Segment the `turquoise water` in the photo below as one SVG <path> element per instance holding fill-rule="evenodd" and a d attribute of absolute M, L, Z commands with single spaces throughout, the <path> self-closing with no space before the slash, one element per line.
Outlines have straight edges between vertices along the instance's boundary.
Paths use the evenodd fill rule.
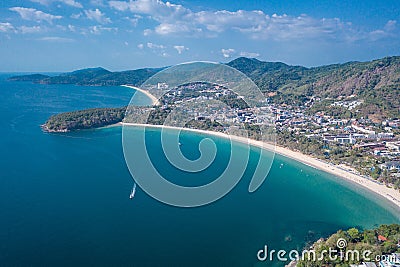
<path fill-rule="evenodd" d="M 256 148 L 252 153 L 250 164 L 243 178 L 231 192 L 219 201 L 199 208 L 186 209 L 168 206 L 153 199 L 138 188 L 134 199 L 130 200 L 129 195 L 133 182 L 123 158 L 120 127 L 63 134 L 44 134 L 39 127 L 51 114 L 85 108 L 127 105 L 132 95 L 132 89 L 117 87 L 81 87 L 66 85 L 41 85 L 5 82 L 6 75 L 0 75 L 0 106 L 1 146 L 0 167 L 0 266 L 7 266 L 187 266 L 258 266 L 256 252 L 265 245 L 275 249 L 300 249 L 307 243 L 332 233 L 338 229 L 356 226 L 366 228 L 379 224 L 400 222 L 399 213 L 390 204 L 366 191 L 337 179 L 333 176 L 277 155 L 270 173 L 262 186 L 255 193 L 249 194 L 247 190 L 258 155 Z M 165 159 L 157 153 L 160 132 L 153 130 L 147 133 L 159 168 L 174 175 L 170 179 L 181 185 L 197 185 L 209 182 L 213 173 L 217 173 L 226 161 L 227 143 L 223 140 L 214 138 L 221 153 L 210 172 L 190 180 L 186 176 L 167 165 Z M 203 135 L 185 134 L 182 139 L 184 153 L 190 158 L 198 156 L 197 145 Z M 261 266 L 283 266 L 283 263 L 263 263 Z M 149 101 L 143 96 L 136 104 L 145 104 Z"/>

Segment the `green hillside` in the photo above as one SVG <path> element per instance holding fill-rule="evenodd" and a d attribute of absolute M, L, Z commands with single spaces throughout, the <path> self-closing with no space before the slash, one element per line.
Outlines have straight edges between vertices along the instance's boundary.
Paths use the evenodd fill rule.
<path fill-rule="evenodd" d="M 400 253 L 400 225 L 396 224 L 391 225 L 382 225 L 375 229 L 362 231 L 356 228 L 352 228 L 346 231 L 340 230 L 326 239 L 320 239 L 312 245 L 312 249 L 316 252 L 316 258 L 320 259 L 323 258 L 322 260 L 314 260 L 310 257 L 306 256 L 297 263 L 297 266 L 302 267 L 338 267 L 349 267 L 353 264 L 359 264 L 362 262 L 372 262 L 380 266 L 376 259 L 383 258 L 382 255 L 389 255 L 392 253 Z M 346 254 L 346 251 L 359 251 L 359 256 L 350 257 L 356 254 Z M 331 254 L 327 253 L 329 249 L 338 253 Z M 344 252 L 342 258 L 340 256 L 340 251 Z M 363 253 L 367 251 L 371 253 Z M 335 254 L 337 258 L 333 258 Z"/>
<path fill-rule="evenodd" d="M 266 62 L 242 57 L 229 62 L 228 65 L 239 70 L 251 78 L 265 94 L 271 97 L 272 102 L 280 104 L 284 103 L 291 105 L 300 106 L 311 99 L 318 99 L 318 105 L 314 105 L 312 112 L 323 111 L 329 112 L 327 107 L 333 100 L 339 100 L 351 98 L 355 100 L 360 100 L 364 103 L 355 111 L 340 115 L 348 117 L 368 117 L 377 122 L 383 119 L 400 117 L 400 57 L 388 57 L 368 62 L 353 62 L 310 68 L 299 66 L 292 66 L 279 62 Z M 148 68 L 118 72 L 111 72 L 102 68 L 91 68 L 67 73 L 52 77 L 38 74 L 11 77 L 10 80 L 17 81 L 30 81 L 45 84 L 71 84 L 97 86 L 112 86 L 126 84 L 132 84 L 138 86 L 163 68 Z"/>
<path fill-rule="evenodd" d="M 120 108 L 98 108 L 75 111 L 62 113 L 51 116 L 41 128 L 46 132 L 67 132 L 77 130 L 96 128 L 105 126 L 117 123 L 122 121 L 125 115 L 126 107 L 122 107 Z"/>
<path fill-rule="evenodd" d="M 92 68 L 79 70 L 51 77 L 49 76 L 37 74 L 35 75 L 29 75 L 15 76 L 8 79 L 12 81 L 29 81 L 42 84 L 72 84 L 90 86 L 116 86 L 126 84 L 132 84 L 138 86 L 140 85 L 150 77 L 162 69 L 160 68 L 148 68 L 117 72 L 112 72 L 100 67 L 98 68 Z"/>
<path fill-rule="evenodd" d="M 283 63 L 279 63 L 263 62 L 256 59 L 241 58 L 231 61 L 228 65 L 241 71 L 250 77 L 259 87 L 263 92 L 272 96 L 273 103 L 284 103 L 294 105 L 301 105 L 312 97 L 322 98 L 322 101 L 327 98 L 336 99 L 345 99 L 351 96 L 355 99 L 363 100 L 364 102 L 359 111 L 359 116 L 369 116 L 373 119 L 380 120 L 384 118 L 400 116 L 400 57 L 387 57 L 382 59 L 376 60 L 369 62 L 354 62 L 311 68 L 307 68 L 299 66 L 290 66 Z M 324 112 L 324 107 L 320 110 Z"/>

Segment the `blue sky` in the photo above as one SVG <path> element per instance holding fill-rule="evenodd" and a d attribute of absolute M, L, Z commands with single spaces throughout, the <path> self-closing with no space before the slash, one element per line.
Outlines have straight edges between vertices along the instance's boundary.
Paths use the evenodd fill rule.
<path fill-rule="evenodd" d="M 3 0 L 0 4 L 0 72 L 20 71 L 67 71 L 88 67 L 100 66 L 112 70 L 120 70 L 171 65 L 188 61 L 205 60 L 227 62 L 240 56 L 254 57 L 267 61 L 280 61 L 295 65 L 314 66 L 351 61 L 364 61 L 391 55 L 400 55 L 400 1 L 396 0 L 377 1 L 373 0 L 334 1 L 320 0 L 239 1 L 179 0 L 164 1 L 158 0 L 26 0 Z"/>

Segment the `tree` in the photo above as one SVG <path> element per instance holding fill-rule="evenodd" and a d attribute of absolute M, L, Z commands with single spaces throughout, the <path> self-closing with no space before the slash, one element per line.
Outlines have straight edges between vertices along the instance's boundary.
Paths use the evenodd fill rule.
<path fill-rule="evenodd" d="M 365 242 L 369 244 L 376 244 L 377 242 L 377 238 L 375 232 L 371 230 L 365 230 L 363 234 L 363 236 L 364 242 Z"/>
<path fill-rule="evenodd" d="M 354 228 L 350 228 L 347 232 L 350 237 L 351 241 L 352 242 L 356 242 L 360 240 L 361 239 L 361 235 L 358 229 Z"/>

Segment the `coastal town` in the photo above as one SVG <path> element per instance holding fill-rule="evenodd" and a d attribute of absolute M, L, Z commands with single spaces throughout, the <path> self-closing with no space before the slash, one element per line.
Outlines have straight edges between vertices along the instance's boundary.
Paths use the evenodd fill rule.
<path fill-rule="evenodd" d="M 249 138 L 259 139 L 258 131 L 260 126 L 274 125 L 277 133 L 277 144 L 335 165 L 344 170 L 374 181 L 381 184 L 386 184 L 397 189 L 400 189 L 400 143 L 399 134 L 400 118 L 387 119 L 378 124 L 367 118 L 343 118 L 339 115 L 334 116 L 322 111 L 311 113 L 312 107 L 323 100 L 319 98 L 313 98 L 300 106 L 272 103 L 267 96 L 263 105 L 256 107 L 249 107 L 243 97 L 220 85 L 214 85 L 198 82 L 171 88 L 165 83 L 159 83 L 155 86 L 147 88 L 150 93 L 158 95 L 163 92 L 160 103 L 151 107 L 151 114 L 146 124 L 164 124 L 168 116 L 168 125 L 183 126 L 181 122 L 188 122 L 188 117 L 195 121 L 187 127 L 218 131 L 223 131 L 244 128 L 249 130 Z M 326 109 L 339 107 L 357 114 L 357 108 L 364 103 L 355 96 L 342 99 L 330 100 L 331 103 Z M 128 116 L 132 122 L 137 122 L 138 112 L 142 114 L 144 108 L 133 107 L 128 109 Z M 178 114 L 171 112 L 179 107 L 180 111 Z M 205 123 L 208 127 L 200 126 Z"/>
<path fill-rule="evenodd" d="M 338 116 L 327 115 L 322 112 L 311 113 L 306 111 L 308 107 L 312 106 L 314 101 L 320 101 L 318 98 L 299 107 L 293 107 L 289 105 L 271 105 L 271 109 L 276 117 L 276 124 L 278 132 L 287 132 L 298 140 L 296 141 L 307 139 L 310 144 L 316 144 L 314 151 L 300 151 L 339 165 L 341 165 L 349 171 L 354 172 L 367 178 L 371 177 L 380 182 L 392 185 L 396 188 L 400 188 L 400 145 L 399 132 L 400 120 L 397 118 L 387 119 L 378 124 L 367 118 L 342 118 Z M 349 110 L 356 109 L 363 102 L 354 100 L 334 101 L 331 106 L 340 106 Z"/>
<path fill-rule="evenodd" d="M 197 82 L 184 85 L 173 88 L 169 88 L 168 84 L 160 83 L 156 86 L 145 88 L 153 95 L 160 95 L 160 91 L 164 91 L 159 102 L 151 107 L 147 107 L 129 106 L 124 121 L 132 123 L 143 123 L 155 125 L 162 125 L 177 126 L 225 132 L 229 130 L 230 134 L 241 135 L 240 131 L 247 127 L 251 130 L 251 137 L 259 140 L 260 128 L 267 126 L 273 127 L 274 122 L 270 107 L 266 103 L 265 99 L 259 102 L 259 106 L 250 107 L 246 101 L 245 97 L 241 96 L 221 85 L 213 85 L 201 82 Z M 147 118 L 142 118 L 146 110 L 151 112 Z"/>

